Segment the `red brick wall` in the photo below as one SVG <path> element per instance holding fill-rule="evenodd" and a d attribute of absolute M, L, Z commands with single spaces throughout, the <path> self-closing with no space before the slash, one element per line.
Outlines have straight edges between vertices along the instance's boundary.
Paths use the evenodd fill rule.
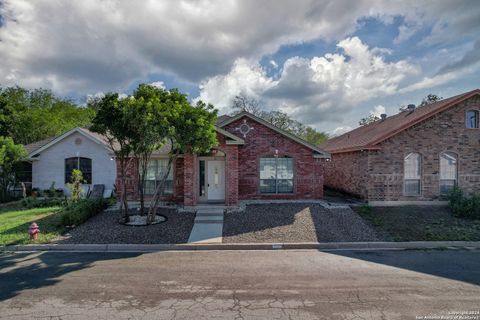
<path fill-rule="evenodd" d="M 238 146 L 238 187 L 239 199 L 243 200 L 252 199 L 317 199 L 323 197 L 323 159 L 314 159 L 312 150 L 278 133 L 247 117 L 244 117 L 232 123 L 227 125 L 224 129 L 240 137 L 245 140 L 245 145 Z M 274 155 L 277 148 L 279 156 L 288 156 L 293 158 L 294 164 L 294 192 L 291 194 L 260 194 L 259 189 L 259 161 L 261 157 L 270 156 Z M 244 137 L 239 131 L 234 129 L 239 127 L 245 120 L 250 127 L 254 128 Z"/>
<path fill-rule="evenodd" d="M 439 156 L 441 152 L 450 151 L 458 153 L 458 186 L 468 192 L 480 192 L 480 129 L 467 129 L 465 125 L 465 112 L 472 109 L 480 110 L 480 99 L 478 96 L 467 100 L 439 114 L 396 135 L 380 144 L 381 150 L 376 151 L 336 154 L 332 156 L 332 162 L 327 164 L 326 185 L 351 192 L 351 189 L 371 201 L 422 200 L 438 199 L 440 195 L 439 188 Z M 404 157 L 413 151 L 422 154 L 422 167 L 421 196 L 403 196 L 403 175 Z M 360 174 L 365 171 L 365 175 Z"/>
<path fill-rule="evenodd" d="M 238 204 L 239 196 L 239 187 L 238 189 L 239 178 L 238 145 L 227 145 L 225 141 L 225 137 L 217 134 L 217 138 L 219 142 L 218 148 L 223 151 L 226 155 L 225 173 L 226 177 L 226 205 L 230 206 L 234 206 Z"/>
<path fill-rule="evenodd" d="M 197 204 L 198 199 L 196 172 L 197 165 L 196 164 L 197 159 L 196 155 L 190 154 L 185 154 L 184 157 L 184 205 L 191 206 Z"/>
<path fill-rule="evenodd" d="M 480 129 L 467 129 L 465 123 L 465 112 L 472 109 L 480 110 L 480 100 L 478 96 L 467 100 L 443 112 L 436 115 L 432 118 L 404 131 L 380 144 L 382 150 L 377 152 L 370 152 L 369 163 L 370 171 L 369 200 L 412 200 L 435 199 L 440 197 L 439 184 L 439 154 L 445 151 L 451 151 L 458 154 L 458 186 L 468 192 L 480 192 Z M 412 152 L 419 152 L 422 156 L 422 195 L 417 197 L 403 196 L 403 173 L 404 157 Z"/>
<path fill-rule="evenodd" d="M 368 152 L 349 152 L 351 153 L 333 154 L 331 156 L 331 161 L 327 161 L 325 164 L 325 186 L 364 198 L 367 198 L 368 160 Z"/>

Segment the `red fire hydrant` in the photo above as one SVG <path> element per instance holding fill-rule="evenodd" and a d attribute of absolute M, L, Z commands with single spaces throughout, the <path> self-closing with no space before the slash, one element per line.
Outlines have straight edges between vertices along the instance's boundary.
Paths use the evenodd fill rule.
<path fill-rule="evenodd" d="M 40 231 L 38 226 L 34 221 L 30 226 L 28 232 L 30 236 L 30 239 L 35 240 L 37 240 L 38 239 L 38 235 Z"/>

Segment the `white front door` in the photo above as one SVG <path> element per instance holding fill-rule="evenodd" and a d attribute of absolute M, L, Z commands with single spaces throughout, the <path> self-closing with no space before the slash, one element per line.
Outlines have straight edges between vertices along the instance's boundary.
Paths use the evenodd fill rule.
<path fill-rule="evenodd" d="M 225 199 L 225 161 L 209 160 L 207 163 L 207 177 L 208 175 L 207 181 L 208 185 L 207 190 L 207 199 L 216 201 Z"/>

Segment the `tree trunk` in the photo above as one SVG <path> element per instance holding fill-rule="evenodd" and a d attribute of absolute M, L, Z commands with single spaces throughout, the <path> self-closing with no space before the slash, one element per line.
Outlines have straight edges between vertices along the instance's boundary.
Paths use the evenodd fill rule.
<path fill-rule="evenodd" d="M 138 174 L 138 184 L 140 200 L 140 215 L 144 215 L 145 214 L 144 195 L 144 186 L 146 169 L 145 168 L 145 161 L 143 157 L 141 157 L 138 161 L 138 170 L 137 168 Z"/>
<path fill-rule="evenodd" d="M 121 204 L 120 208 L 121 214 L 121 219 L 122 223 L 126 223 L 129 222 L 128 205 L 127 197 L 126 176 L 126 167 L 125 160 L 123 157 L 120 161 L 121 179 L 122 183 L 121 200 Z"/>
<path fill-rule="evenodd" d="M 174 155 L 170 155 L 167 169 L 155 191 L 155 193 L 150 204 L 149 212 L 148 213 L 146 223 L 150 224 L 154 221 L 157 209 L 158 206 L 160 201 L 160 197 L 163 195 L 165 188 L 165 183 L 170 173 L 172 164 L 175 162 L 178 156 L 178 152 L 174 152 L 176 153 Z"/>

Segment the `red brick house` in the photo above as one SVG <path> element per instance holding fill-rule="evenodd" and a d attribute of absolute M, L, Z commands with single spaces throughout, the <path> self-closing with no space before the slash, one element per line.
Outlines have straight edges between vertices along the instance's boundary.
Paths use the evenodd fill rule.
<path fill-rule="evenodd" d="M 186 154 L 177 159 L 167 183 L 165 199 L 188 206 L 209 202 L 224 203 L 229 206 L 236 206 L 239 200 L 307 199 L 319 199 L 323 197 L 323 174 L 324 160 L 330 157 L 327 152 L 292 135 L 251 114 L 244 112 L 233 117 L 225 116 L 219 117 L 216 127 L 218 144 L 209 154 L 198 155 Z M 146 195 L 152 194 L 156 184 L 167 164 L 167 150 L 161 150 L 154 154 L 149 164 L 145 191 Z M 127 178 L 127 187 L 130 199 L 138 199 L 137 168 L 131 168 Z M 117 177 L 117 187 L 121 182 Z"/>
<path fill-rule="evenodd" d="M 331 153 L 331 161 L 326 164 L 325 173 L 325 186 L 360 196 L 373 204 L 393 204 L 422 201 L 442 200 L 443 196 L 456 185 L 468 192 L 480 192 L 480 133 L 479 124 L 480 102 L 480 90 L 478 89 L 421 107 L 410 106 L 404 111 L 390 117 L 385 117 L 368 125 L 363 126 L 327 141 L 320 147 Z"/>

